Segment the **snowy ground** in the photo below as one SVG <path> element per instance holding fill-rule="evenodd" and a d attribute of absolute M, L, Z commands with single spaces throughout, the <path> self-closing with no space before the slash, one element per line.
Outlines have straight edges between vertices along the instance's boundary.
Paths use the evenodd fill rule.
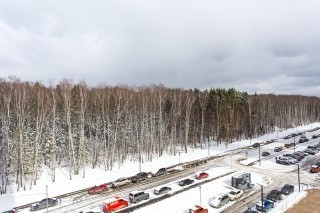
<path fill-rule="evenodd" d="M 56 182 L 52 182 L 48 171 L 45 167 L 42 175 L 35 186 L 32 186 L 32 190 L 30 190 L 28 185 L 26 191 L 21 191 L 17 192 L 17 186 L 11 186 L 6 195 L 0 195 L 0 212 L 25 204 L 35 202 L 44 198 L 45 198 L 46 185 L 48 185 L 48 195 L 51 197 L 70 192 L 112 181 L 120 177 L 125 177 L 134 175 L 139 172 L 139 162 L 129 162 L 129 161 L 120 166 L 116 164 L 115 168 L 111 171 L 106 171 L 102 168 L 93 169 L 89 168 L 86 169 L 86 176 L 84 179 L 79 175 L 74 175 L 72 181 L 69 180 L 68 175 L 68 171 L 63 168 L 57 169 L 56 174 Z M 251 144 L 272 139 L 279 137 L 280 138 L 293 132 L 308 130 L 315 127 L 320 126 L 320 123 L 315 123 L 311 124 L 284 131 L 278 131 L 250 140 L 235 141 L 226 148 L 224 144 L 217 146 L 217 142 L 212 142 L 209 152 L 210 157 L 227 151 L 249 146 Z M 154 158 L 152 162 L 146 162 L 142 164 L 142 171 L 155 171 L 160 168 L 169 166 L 175 164 L 194 160 L 206 157 L 208 156 L 208 149 L 191 149 L 191 147 L 187 153 L 181 152 L 180 155 L 174 156 L 164 155 L 158 158 Z M 205 186 L 202 191 L 206 191 Z"/>

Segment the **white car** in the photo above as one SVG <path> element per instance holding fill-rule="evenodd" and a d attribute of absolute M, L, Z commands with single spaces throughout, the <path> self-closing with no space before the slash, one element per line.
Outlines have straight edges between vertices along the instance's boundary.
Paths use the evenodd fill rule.
<path fill-rule="evenodd" d="M 231 201 L 232 200 L 236 200 L 240 198 L 243 194 L 243 191 L 241 190 L 233 190 L 229 192 L 228 195 Z"/>
<path fill-rule="evenodd" d="M 215 208 L 219 208 L 224 205 L 228 203 L 229 201 L 230 200 L 228 195 L 226 194 L 219 194 L 215 196 L 214 196 L 211 201 L 210 203 L 210 207 L 211 206 Z"/>

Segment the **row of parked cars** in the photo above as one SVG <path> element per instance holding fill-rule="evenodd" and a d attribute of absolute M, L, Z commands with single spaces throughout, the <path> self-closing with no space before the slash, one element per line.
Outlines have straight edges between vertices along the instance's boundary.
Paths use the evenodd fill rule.
<path fill-rule="evenodd" d="M 282 199 L 284 197 L 282 196 L 287 196 L 294 192 L 294 186 L 289 184 L 285 184 L 280 190 L 276 189 L 272 190 L 267 194 L 266 199 L 263 199 L 261 203 L 261 201 L 257 202 L 255 206 L 256 210 L 250 209 L 246 210 L 245 213 L 252 213 L 263 212 L 267 212 L 272 209 L 277 201 Z"/>
<path fill-rule="evenodd" d="M 304 157 L 308 155 L 308 153 L 300 151 L 298 151 L 291 153 L 283 154 L 283 157 L 276 157 L 276 163 L 284 165 L 289 165 L 297 163 L 303 159 Z"/>
<path fill-rule="evenodd" d="M 231 201 L 233 201 L 239 199 L 243 194 L 243 192 L 244 191 L 235 189 L 236 190 L 232 190 L 227 194 L 225 194 L 221 193 L 213 197 L 210 202 L 210 206 L 215 208 L 219 208 L 222 206 L 227 204 Z M 189 209 L 189 213 L 208 213 L 208 209 L 206 209 L 198 205 L 195 206 Z"/>
<path fill-rule="evenodd" d="M 168 174 L 166 168 L 162 168 L 157 171 L 158 172 L 152 173 L 140 172 L 131 178 L 127 178 L 123 177 L 118 179 L 113 182 L 112 182 L 111 186 L 112 188 L 116 188 L 126 186 L 130 184 L 139 182 L 145 180 L 149 177 L 155 177 Z M 47 198 L 49 199 L 44 199 L 32 205 L 30 211 L 35 211 L 43 209 L 47 207 L 51 207 L 57 205 L 59 202 L 59 200 L 54 198 Z M 107 190 L 108 186 L 105 182 L 104 184 L 98 185 L 99 186 L 96 185 L 88 189 L 88 194 L 92 195 L 97 194 L 99 194 Z M 124 206 L 126 202 L 122 202 L 122 198 L 116 199 L 110 203 L 119 203 L 119 206 Z"/>
<path fill-rule="evenodd" d="M 126 207 L 131 203 L 138 203 L 144 200 L 148 200 L 150 198 L 150 194 L 146 192 L 138 190 L 130 193 L 129 194 L 129 199 L 128 201 L 125 199 L 121 197 L 117 197 L 104 201 L 102 209 L 106 213 L 112 212 Z M 171 187 L 167 186 L 162 186 L 162 187 L 154 189 L 153 192 L 156 195 L 163 195 L 169 193 L 172 189 Z M 190 179 L 189 178 L 178 181 L 178 185 L 181 186 L 186 186 L 194 183 L 194 179 Z M 206 178 L 210 175 L 209 174 L 205 172 L 199 172 L 196 176 L 195 174 L 195 179 L 201 180 L 202 179 Z M 143 174 L 139 173 L 139 175 L 131 179 L 137 182 L 147 178 L 147 175 L 143 173 Z"/>
<path fill-rule="evenodd" d="M 137 183 L 141 181 L 143 181 L 150 177 L 156 177 L 167 174 L 167 172 L 166 168 L 162 168 L 157 171 L 158 172 L 153 173 L 141 172 L 130 178 L 123 177 L 119 178 L 113 182 L 112 182 L 111 186 L 112 188 L 116 188 L 125 186 L 129 185 L 133 183 Z M 102 192 L 107 190 L 108 187 L 107 184 L 102 184 L 98 186 L 96 186 L 96 185 L 88 189 L 88 193 L 91 195 L 102 193 Z"/>

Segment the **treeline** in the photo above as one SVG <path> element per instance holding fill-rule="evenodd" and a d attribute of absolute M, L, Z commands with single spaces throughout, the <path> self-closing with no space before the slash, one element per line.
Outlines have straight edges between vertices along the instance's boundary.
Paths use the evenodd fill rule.
<path fill-rule="evenodd" d="M 125 159 L 136 161 L 151 161 L 154 156 L 160 156 L 165 153 L 176 155 L 178 151 L 188 152 L 190 147 L 207 148 L 209 141 L 216 141 L 217 145 L 222 143 L 228 144 L 240 139 L 254 137 L 274 131 L 276 126 L 280 128 L 287 128 L 319 120 L 320 100 L 316 97 L 311 97 L 288 95 L 252 95 L 232 89 L 187 90 L 166 88 L 161 85 L 154 85 L 146 87 L 132 87 L 122 86 L 110 87 L 105 85 L 93 88 L 89 88 L 85 83 L 74 84 L 66 80 L 55 86 L 47 87 L 39 83 L 22 82 L 17 79 L 0 80 L 0 170 L 2 191 L 6 193 L 7 185 L 14 183 L 18 184 L 19 188 L 31 188 L 41 174 L 43 165 L 47 165 L 51 170 L 52 180 L 55 181 L 55 169 L 62 166 L 68 168 L 70 180 L 75 173 L 85 176 L 85 169 L 88 164 L 93 168 L 98 166 L 110 170 L 116 165 L 122 163 Z"/>

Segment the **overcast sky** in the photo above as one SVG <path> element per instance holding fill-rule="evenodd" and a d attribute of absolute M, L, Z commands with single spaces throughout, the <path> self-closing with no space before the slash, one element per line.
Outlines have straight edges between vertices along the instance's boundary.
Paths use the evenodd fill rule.
<path fill-rule="evenodd" d="M 83 80 L 92 87 L 102 83 L 112 85 L 125 84 L 131 86 L 162 84 L 167 87 L 197 88 L 201 89 L 222 87 L 227 88 L 233 87 L 241 91 L 264 93 L 287 94 L 320 95 L 320 0 L 314 0 L 153 0 L 40 0 L 0 0 L 0 77 L 16 76 L 22 80 L 59 83 L 62 79 L 73 79 L 74 84 Z"/>

